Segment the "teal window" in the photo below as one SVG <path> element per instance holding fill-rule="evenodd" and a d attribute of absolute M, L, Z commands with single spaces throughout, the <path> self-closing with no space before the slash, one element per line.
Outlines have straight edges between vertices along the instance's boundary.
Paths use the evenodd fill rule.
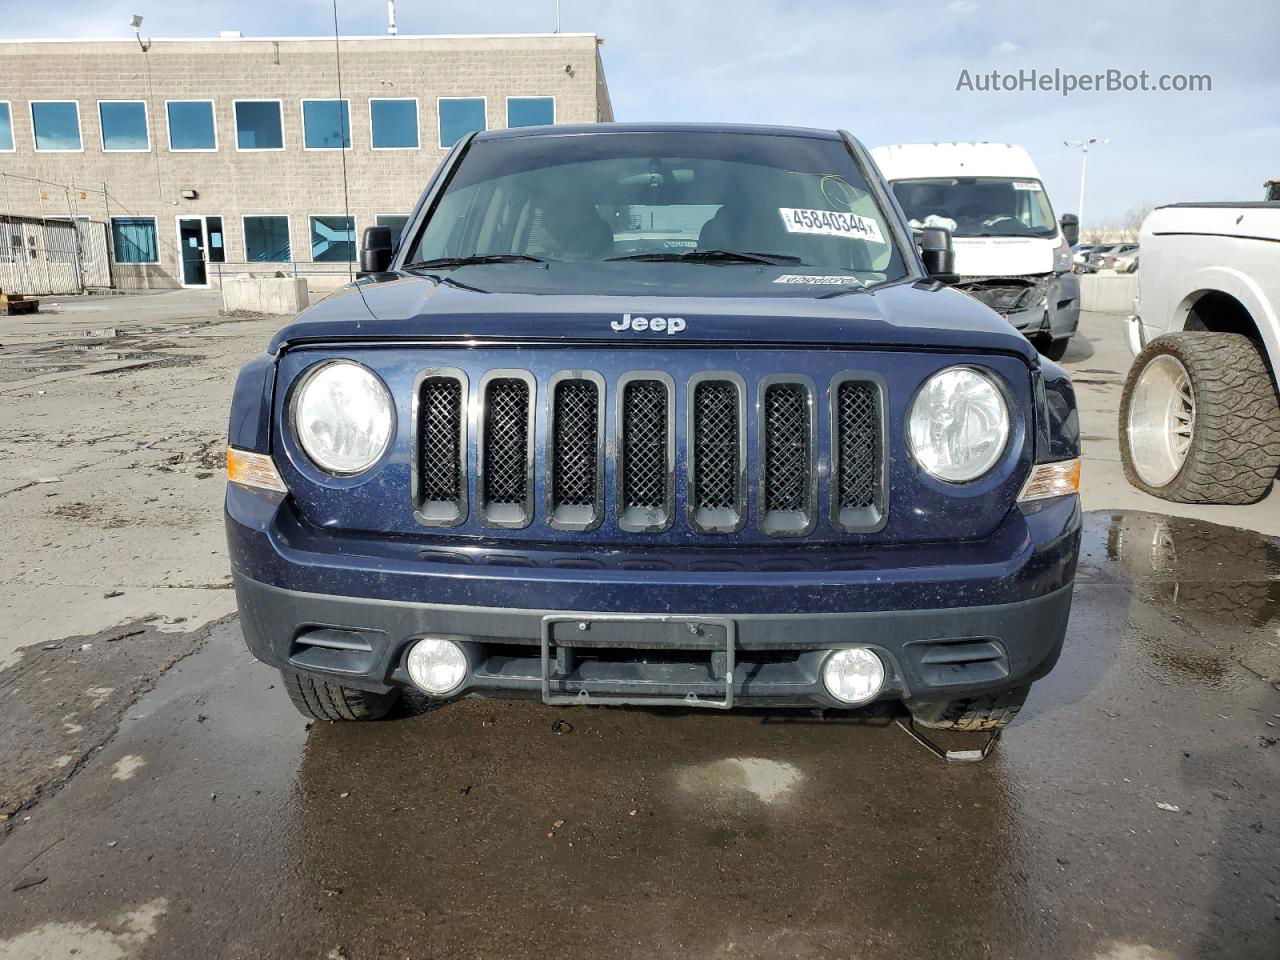
<path fill-rule="evenodd" d="M 213 102 L 205 100 L 169 101 L 166 105 L 170 149 L 176 151 L 212 151 L 217 149 Z"/>
<path fill-rule="evenodd" d="M 36 151 L 82 151 L 78 106 L 75 101 L 33 101 L 30 105 Z"/>
<path fill-rule="evenodd" d="M 270 215 L 266 216 L 246 216 L 243 221 L 245 254 L 246 261 L 254 262 L 287 262 L 292 260 L 288 217 L 281 215 Z"/>
<path fill-rule="evenodd" d="M 271 101 L 236 101 L 234 105 L 237 145 L 238 150 L 283 150 L 282 115 L 280 101 Z"/>
<path fill-rule="evenodd" d="M 370 107 L 372 148 L 377 149 L 415 149 L 419 147 L 418 113 L 418 103 L 416 99 L 370 99 Z"/>
<path fill-rule="evenodd" d="M 469 133 L 486 130 L 486 104 L 484 98 L 442 98 L 438 101 L 439 109 L 440 147 L 445 148 L 451 147 Z"/>
<path fill-rule="evenodd" d="M 98 101 L 103 151 L 148 151 L 150 147 L 146 105 L 144 101 Z"/>
<path fill-rule="evenodd" d="M 397 251 L 404 228 L 409 219 L 409 215 L 376 215 L 376 225 L 391 228 L 393 253 Z"/>
<path fill-rule="evenodd" d="M 308 149 L 334 149 L 349 148 L 351 144 L 348 100 L 302 100 L 302 107 L 304 134 L 304 146 Z"/>
<path fill-rule="evenodd" d="M 12 125 L 12 121 L 10 104 L 6 102 L 0 102 L 0 151 L 13 151 L 15 148 Z"/>
<path fill-rule="evenodd" d="M 312 260 L 318 262 L 350 262 L 356 260 L 356 239 L 354 218 L 345 216 L 312 216 L 310 222 Z"/>
<path fill-rule="evenodd" d="M 115 263 L 158 263 L 156 220 L 151 217 L 112 217 L 111 222 L 111 233 Z"/>
<path fill-rule="evenodd" d="M 554 97 L 509 97 L 507 101 L 507 127 L 516 127 L 554 124 Z"/>

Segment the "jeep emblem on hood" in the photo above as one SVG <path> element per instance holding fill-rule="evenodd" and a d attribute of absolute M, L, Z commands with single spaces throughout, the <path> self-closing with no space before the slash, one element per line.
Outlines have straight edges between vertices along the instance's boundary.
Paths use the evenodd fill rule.
<path fill-rule="evenodd" d="M 682 332 L 687 326 L 685 319 L 680 317 L 649 317 L 633 316 L 628 313 L 622 316 L 621 320 L 611 322 L 610 326 L 614 331 L 621 332 L 629 330 L 640 332 L 648 331 L 657 332 L 666 332 L 669 336 Z"/>

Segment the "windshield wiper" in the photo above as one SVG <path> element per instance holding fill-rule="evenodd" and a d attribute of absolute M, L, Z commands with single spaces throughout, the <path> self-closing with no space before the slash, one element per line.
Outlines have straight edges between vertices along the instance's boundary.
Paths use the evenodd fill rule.
<path fill-rule="evenodd" d="M 840 296 L 870 292 L 873 285 L 867 285 L 859 283 L 843 287 L 818 295 L 816 299 L 827 299 Z"/>
<path fill-rule="evenodd" d="M 439 285 L 447 285 L 456 288 L 479 293 L 489 293 L 490 291 L 459 281 L 448 275 L 432 273 L 426 273 L 422 276 L 432 280 Z"/>
<path fill-rule="evenodd" d="M 545 259 L 523 254 L 492 254 L 460 257 L 446 257 L 408 263 L 401 268 L 405 270 L 436 269 L 472 265 L 522 262 L 535 263 L 547 263 Z"/>
<path fill-rule="evenodd" d="M 727 262 L 762 264 L 802 264 L 801 257 L 784 254 L 735 251 L 713 249 L 709 250 L 690 250 L 677 253 L 659 252 L 639 253 L 614 257 L 604 258 L 609 261 Z"/>

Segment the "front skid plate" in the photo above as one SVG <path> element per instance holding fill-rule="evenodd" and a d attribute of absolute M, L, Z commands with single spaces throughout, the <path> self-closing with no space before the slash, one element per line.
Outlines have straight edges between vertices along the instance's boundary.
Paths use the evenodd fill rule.
<path fill-rule="evenodd" d="M 543 617 L 541 623 L 541 682 L 543 702 L 550 705 L 657 705 L 710 708 L 727 710 L 733 707 L 736 637 L 736 625 L 734 620 L 725 617 L 627 614 L 557 614 Z M 720 700 L 705 699 L 692 691 L 683 697 L 592 693 L 582 686 L 576 694 L 553 694 L 551 689 L 553 660 L 552 645 L 554 628 L 557 623 L 571 624 L 575 630 L 587 632 L 593 624 L 686 625 L 693 635 L 705 626 L 715 626 L 724 630 L 726 663 L 724 699 Z"/>

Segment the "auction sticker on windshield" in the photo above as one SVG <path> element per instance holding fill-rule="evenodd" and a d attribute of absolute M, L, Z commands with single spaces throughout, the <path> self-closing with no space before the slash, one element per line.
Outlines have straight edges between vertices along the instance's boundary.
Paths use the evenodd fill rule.
<path fill-rule="evenodd" d="M 840 285 L 861 284 L 860 280 L 853 276 L 827 275 L 795 275 L 787 274 L 776 277 L 772 282 L 777 284 L 828 285 Z"/>
<path fill-rule="evenodd" d="M 787 232 L 854 238 L 881 244 L 885 243 L 878 224 L 875 220 L 854 213 L 813 209 L 779 208 Z"/>

